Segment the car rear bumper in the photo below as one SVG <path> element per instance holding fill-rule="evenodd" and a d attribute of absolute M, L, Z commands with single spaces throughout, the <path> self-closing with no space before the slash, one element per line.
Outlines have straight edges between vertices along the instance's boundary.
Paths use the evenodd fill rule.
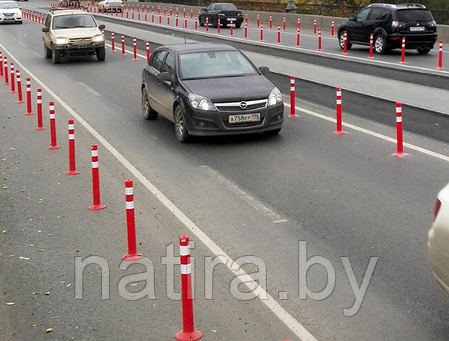
<path fill-rule="evenodd" d="M 249 110 L 242 112 L 220 112 L 216 111 L 212 112 L 206 112 L 187 108 L 186 118 L 187 129 L 191 135 L 211 136 L 222 135 L 231 135 L 255 133 L 260 133 L 281 128 L 284 120 L 284 107 L 283 102 L 274 106 L 261 109 L 254 111 Z M 230 115 L 247 114 L 251 114 L 256 112 L 260 114 L 261 119 L 260 122 L 250 123 L 230 124 L 228 119 Z"/>
<path fill-rule="evenodd" d="M 232 24 L 230 23 L 237 24 L 241 24 L 243 21 L 243 17 L 235 16 L 220 16 L 220 23 L 223 24 Z M 231 20 L 231 19 L 235 19 L 236 20 Z"/>
<path fill-rule="evenodd" d="M 402 37 L 405 37 L 406 44 L 405 48 L 408 49 L 424 48 L 428 48 L 432 49 L 437 41 L 437 33 L 412 34 L 404 34 L 396 33 L 398 34 L 393 34 L 389 37 L 388 41 L 388 45 L 392 48 L 402 48 Z"/>

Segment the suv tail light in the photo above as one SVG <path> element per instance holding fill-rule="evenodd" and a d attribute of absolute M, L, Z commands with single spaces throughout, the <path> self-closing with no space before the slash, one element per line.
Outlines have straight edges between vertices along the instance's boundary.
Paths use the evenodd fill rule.
<path fill-rule="evenodd" d="M 392 21 L 392 27 L 399 27 L 400 25 L 399 21 Z"/>
<path fill-rule="evenodd" d="M 433 221 L 435 221 L 436 218 L 441 207 L 441 202 L 438 198 L 435 205 L 434 216 L 434 217 Z"/>

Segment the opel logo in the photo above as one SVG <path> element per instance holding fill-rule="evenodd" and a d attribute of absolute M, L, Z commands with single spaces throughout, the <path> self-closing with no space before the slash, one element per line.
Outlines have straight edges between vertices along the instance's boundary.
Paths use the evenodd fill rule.
<path fill-rule="evenodd" d="M 247 103 L 243 101 L 241 103 L 240 101 L 240 106 L 242 109 L 246 109 L 247 107 Z"/>

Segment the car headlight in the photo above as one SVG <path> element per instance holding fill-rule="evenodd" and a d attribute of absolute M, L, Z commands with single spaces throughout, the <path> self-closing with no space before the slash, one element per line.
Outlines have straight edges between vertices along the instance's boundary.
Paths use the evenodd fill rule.
<path fill-rule="evenodd" d="M 4 19 L 4 16 L 1 12 L 0 15 L 0 19 Z"/>
<path fill-rule="evenodd" d="M 282 95 L 279 89 L 275 87 L 276 88 L 273 88 L 268 97 L 268 106 L 272 106 L 280 103 L 283 101 L 282 96 Z"/>
<path fill-rule="evenodd" d="M 103 35 L 101 34 L 97 35 L 96 34 L 93 38 L 92 36 L 92 41 L 97 43 L 100 42 L 104 42 L 104 40 L 105 40 Z"/>
<path fill-rule="evenodd" d="M 188 97 L 189 102 L 192 107 L 192 108 L 206 111 L 209 110 L 214 110 L 214 106 L 210 100 L 205 97 L 198 95 L 194 94 L 190 94 Z"/>
<path fill-rule="evenodd" d="M 56 37 L 55 40 L 55 44 L 58 45 L 64 45 L 69 44 L 69 39 L 65 37 Z"/>

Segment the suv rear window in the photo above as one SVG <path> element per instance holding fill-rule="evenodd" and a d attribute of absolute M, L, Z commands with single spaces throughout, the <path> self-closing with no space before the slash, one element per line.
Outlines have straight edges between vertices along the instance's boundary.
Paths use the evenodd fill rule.
<path fill-rule="evenodd" d="M 430 11 L 429 10 L 419 9 L 409 9 L 405 10 L 398 10 L 395 12 L 396 20 L 400 22 L 430 22 L 434 20 Z"/>

